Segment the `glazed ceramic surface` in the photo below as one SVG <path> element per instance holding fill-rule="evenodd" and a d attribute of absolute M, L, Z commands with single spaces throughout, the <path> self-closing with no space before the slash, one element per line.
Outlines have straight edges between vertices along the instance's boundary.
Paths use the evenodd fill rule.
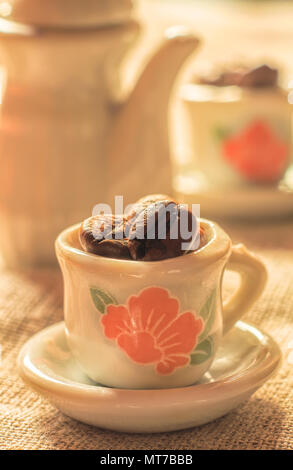
<path fill-rule="evenodd" d="M 261 261 L 246 250 L 243 245 L 232 246 L 231 240 L 221 228 L 209 221 L 202 220 L 208 242 L 199 250 L 188 255 L 156 262 L 149 262 L 112 259 L 90 254 L 81 250 L 78 239 L 78 226 L 73 226 L 61 233 L 56 242 L 56 253 L 64 276 L 64 312 L 68 344 L 78 362 L 90 378 L 107 386 L 126 388 L 166 388 L 190 385 L 199 379 L 209 368 L 215 355 L 223 331 L 227 332 L 260 295 L 266 282 L 266 270 Z M 221 288 L 223 273 L 228 261 L 228 268 L 237 271 L 241 277 L 240 288 L 225 305 L 222 314 Z"/>
<path fill-rule="evenodd" d="M 111 24 L 126 21 L 130 16 L 133 4 L 132 0 L 93 0 L 13 0 L 7 0 L 1 9 L 0 14 L 3 18 L 19 22 L 41 26 L 75 27 L 88 26 L 100 24 Z"/>
<path fill-rule="evenodd" d="M 128 432 L 160 432 L 177 430 L 200 425 L 220 417 L 227 413 L 249 398 L 277 369 L 281 360 L 281 353 L 273 339 L 255 327 L 243 322 L 238 322 L 221 343 L 212 366 L 199 383 L 185 388 L 158 390 L 126 390 L 104 387 L 92 382 L 77 365 L 67 344 L 63 321 L 40 332 L 27 342 L 20 353 L 18 361 L 20 375 L 33 389 L 48 399 L 58 408 L 67 415 L 82 422 L 109 429 Z"/>
<path fill-rule="evenodd" d="M 55 259 L 53 246 L 54 240 L 63 227 L 88 217 L 97 203 L 113 203 L 115 195 L 125 194 L 125 204 L 133 202 L 146 193 L 171 192 L 171 167 L 167 124 L 167 111 L 171 89 L 177 73 L 185 59 L 195 50 L 199 41 L 184 28 L 172 28 L 167 31 L 161 45 L 147 65 L 131 93 L 126 97 L 124 82 L 120 72 L 121 63 L 130 47 L 136 42 L 141 26 L 135 21 L 130 19 L 114 26 L 70 28 L 38 28 L 12 23 L 0 24 L 0 49 L 3 78 L 1 82 L 0 159 L 0 223 L 2 227 L 0 238 L 0 249 L 9 267 L 54 263 Z"/>
<path fill-rule="evenodd" d="M 195 168 L 202 173 L 212 188 L 235 188 L 251 184 L 273 184 L 280 181 L 291 161 L 292 154 L 291 143 L 291 118 L 292 110 L 288 100 L 288 93 L 281 89 L 273 89 L 251 90 L 238 87 L 221 87 L 189 84 L 182 88 L 181 95 L 188 117 L 188 122 Z"/>
<path fill-rule="evenodd" d="M 251 185 L 225 188 L 226 190 L 211 184 L 206 177 L 201 171 L 187 171 L 178 176 L 174 181 L 174 185 L 176 198 L 184 203 L 190 204 L 195 203 L 200 204 L 201 210 L 207 217 L 213 218 L 226 217 L 236 219 L 255 219 L 259 220 L 292 216 L 293 212 L 293 166 L 290 166 L 285 175 L 278 185 L 274 186 L 268 185 Z"/>

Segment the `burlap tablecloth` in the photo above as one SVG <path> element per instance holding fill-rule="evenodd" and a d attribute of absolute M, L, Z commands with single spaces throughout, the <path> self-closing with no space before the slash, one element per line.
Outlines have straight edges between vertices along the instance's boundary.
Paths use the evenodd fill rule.
<path fill-rule="evenodd" d="M 269 270 L 269 282 L 262 298 L 245 318 L 264 329 L 274 337 L 281 347 L 284 355 L 283 365 L 275 377 L 268 382 L 248 401 L 226 416 L 203 426 L 183 431 L 153 435 L 145 434 L 125 434 L 102 430 L 79 423 L 63 415 L 46 401 L 27 388 L 18 376 L 16 368 L 16 358 L 21 347 L 30 336 L 45 327 L 62 319 L 62 280 L 58 271 L 37 271 L 26 273 L 0 272 L 0 342 L 2 346 L 2 360 L 0 374 L 0 449 L 189 449 L 293 449 L 293 328 L 293 222 L 281 222 L 277 224 L 261 224 L 250 226 L 240 225 L 232 227 L 224 222 L 224 226 L 236 242 L 241 240 L 260 254 L 265 261 Z"/>
<path fill-rule="evenodd" d="M 47 402 L 28 389 L 17 375 L 16 358 L 21 347 L 30 336 L 45 327 L 62 319 L 62 281 L 59 272 L 54 271 L 14 272 L 0 271 L 0 343 L 2 347 L 2 360 L 0 367 L 0 449 L 188 449 L 293 449 L 293 328 L 293 222 L 280 222 L 276 224 L 269 223 L 250 226 L 224 224 L 236 242 L 242 241 L 262 255 L 269 269 L 269 282 L 262 298 L 245 317 L 271 334 L 281 346 L 284 357 L 283 365 L 279 372 L 247 402 L 226 416 L 206 425 L 188 430 L 153 435 L 121 434 L 84 425 L 64 416 Z M 234 53 L 232 42 L 237 53 L 245 48 L 240 46 L 241 37 L 252 42 L 251 53 L 255 50 L 255 39 L 259 41 L 259 23 L 254 15 L 256 37 L 251 28 L 249 35 L 245 29 L 242 36 L 238 32 L 240 23 L 227 17 L 224 27 L 220 9 L 209 16 L 203 9 L 203 1 L 195 13 L 191 15 L 192 2 L 185 12 L 180 1 L 177 7 L 162 3 L 156 8 L 154 2 L 142 2 L 141 16 L 147 19 L 146 37 L 147 49 L 151 49 L 166 26 L 176 22 L 187 23 L 206 40 L 206 48 L 203 52 L 203 58 L 222 57 L 216 50 L 225 50 L 225 60 Z M 271 53 L 274 49 L 278 58 L 282 51 L 284 61 L 290 66 L 291 49 L 283 49 L 273 35 L 267 34 L 262 44 Z M 285 44 L 290 44 L 288 36 L 291 31 L 290 15 L 286 13 L 287 27 L 282 20 L 282 35 Z M 268 11 L 265 16 L 268 33 L 281 23 L 273 14 L 270 29 Z M 229 41 L 229 52 L 226 48 L 227 37 L 235 37 L 237 28 L 237 41 Z M 137 70 L 137 56 L 133 60 L 134 66 Z M 251 26 L 251 21 L 245 21 L 245 27 Z M 144 55 L 144 45 L 138 55 Z M 228 26 L 232 30 L 228 36 Z M 262 13 L 262 25 L 265 18 Z M 221 34 L 224 28 L 226 35 Z"/>

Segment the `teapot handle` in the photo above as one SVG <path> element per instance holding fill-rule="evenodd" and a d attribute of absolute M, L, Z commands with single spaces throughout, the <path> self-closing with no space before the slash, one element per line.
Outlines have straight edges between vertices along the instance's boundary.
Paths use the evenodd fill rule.
<path fill-rule="evenodd" d="M 261 260 L 247 249 L 243 244 L 239 244 L 232 247 L 232 252 L 226 268 L 229 270 L 235 271 L 240 274 L 241 281 L 240 286 L 230 299 L 224 303 L 223 310 L 223 334 L 226 334 L 241 317 L 247 312 L 260 296 L 262 293 L 266 284 L 267 278 L 267 271 L 265 266 Z"/>

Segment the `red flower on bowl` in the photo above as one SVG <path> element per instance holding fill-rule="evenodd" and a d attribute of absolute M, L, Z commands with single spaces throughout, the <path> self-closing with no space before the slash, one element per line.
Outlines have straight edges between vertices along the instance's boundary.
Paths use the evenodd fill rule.
<path fill-rule="evenodd" d="M 203 328 L 203 320 L 192 312 L 179 313 L 179 303 L 177 299 L 171 297 L 166 289 L 158 287 L 151 287 L 141 291 L 137 296 L 133 295 L 128 298 L 127 305 L 108 305 L 106 314 L 101 319 L 105 336 L 111 340 L 115 340 L 117 344 L 129 358 L 138 364 L 154 364 L 157 373 L 164 375 L 170 374 L 177 368 L 187 366 L 190 361 L 190 352 L 195 348 L 199 335 Z"/>
<path fill-rule="evenodd" d="M 224 141 L 223 146 L 223 154 L 226 160 L 243 176 L 250 181 L 263 182 L 271 182 L 276 181 L 281 178 L 286 168 L 289 156 L 289 145 L 278 137 L 266 122 L 258 120 L 248 126 L 243 132 Z"/>

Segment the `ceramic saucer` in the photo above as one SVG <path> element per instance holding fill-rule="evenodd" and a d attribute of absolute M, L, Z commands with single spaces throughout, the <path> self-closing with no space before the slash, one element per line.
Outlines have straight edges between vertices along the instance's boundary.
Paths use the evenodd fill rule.
<path fill-rule="evenodd" d="M 218 351 L 212 367 L 199 383 L 184 388 L 157 390 L 137 390 L 108 388 L 92 382 L 81 370 L 71 355 L 66 342 L 64 322 L 53 325 L 34 335 L 23 347 L 18 358 L 18 365 L 20 374 L 24 381 L 53 404 L 65 414 L 82 422 L 108 429 L 129 432 L 157 432 L 177 430 L 200 425 L 209 422 L 226 414 L 252 395 L 277 369 L 281 360 L 280 349 L 270 336 L 249 324 L 239 321 L 236 325 L 226 336 Z"/>
<path fill-rule="evenodd" d="M 276 186 L 249 185 L 241 187 L 228 187 L 223 190 L 212 186 L 200 171 L 183 173 L 175 178 L 174 183 L 174 187 L 177 199 L 185 203 L 191 204 L 193 203 L 200 204 L 201 211 L 208 218 L 220 217 L 254 219 L 264 218 L 279 218 L 291 216 L 293 213 L 293 164 L 287 171 L 283 180 Z"/>

